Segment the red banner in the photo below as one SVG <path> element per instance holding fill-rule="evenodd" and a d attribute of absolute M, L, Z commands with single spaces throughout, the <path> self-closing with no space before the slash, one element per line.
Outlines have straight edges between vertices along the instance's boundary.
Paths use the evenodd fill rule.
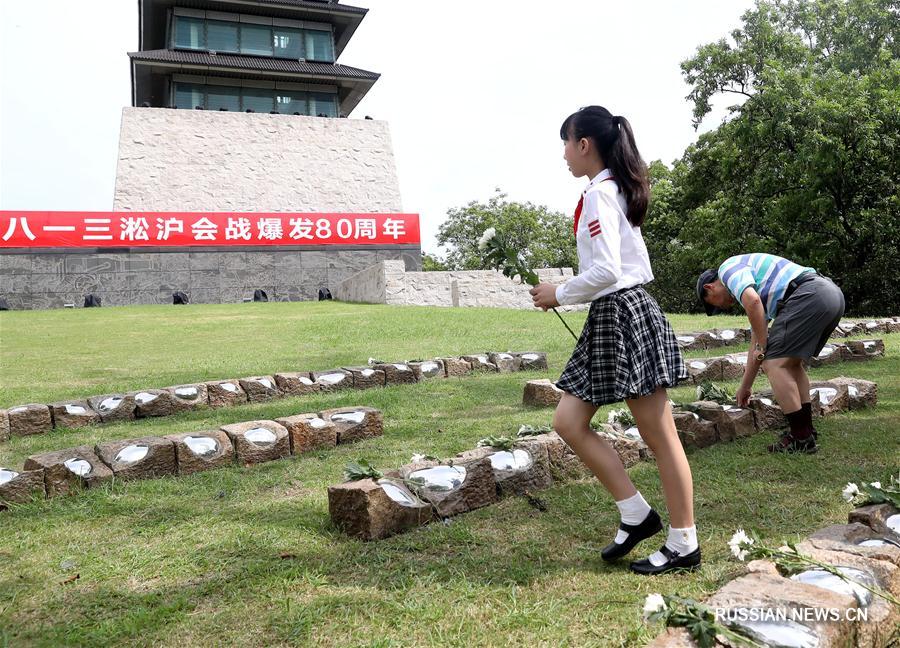
<path fill-rule="evenodd" d="M 88 212 L 0 211 L 0 248 L 91 247 L 145 247 L 242 246 L 355 245 L 420 244 L 419 218 L 417 214 L 233 213 L 121 212 Z"/>

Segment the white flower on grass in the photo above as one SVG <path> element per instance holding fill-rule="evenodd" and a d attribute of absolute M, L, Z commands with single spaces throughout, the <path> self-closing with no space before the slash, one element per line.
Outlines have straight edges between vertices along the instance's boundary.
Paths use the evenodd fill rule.
<path fill-rule="evenodd" d="M 647 596 L 644 603 L 643 610 L 643 617 L 645 621 L 650 619 L 650 617 L 666 610 L 667 608 L 665 601 L 662 595 L 654 593 Z"/>
<path fill-rule="evenodd" d="M 860 494 L 859 488 L 856 484 L 851 482 L 846 485 L 846 486 L 842 491 L 842 495 L 844 499 L 848 502 L 852 502 L 854 498 Z"/>
<path fill-rule="evenodd" d="M 490 240 L 494 238 L 496 234 L 495 228 L 491 227 L 486 230 L 481 237 L 478 242 L 478 250 L 485 250 Z"/>
<path fill-rule="evenodd" d="M 732 553 L 737 559 L 743 562 L 746 558 L 750 547 L 754 544 L 754 540 L 748 536 L 742 528 L 739 528 L 728 543 Z"/>
<path fill-rule="evenodd" d="M 412 455 L 411 460 L 413 463 L 425 461 L 426 459 L 426 455 L 417 453 Z"/>
<path fill-rule="evenodd" d="M 871 486 L 875 488 L 880 489 L 882 488 L 881 483 L 877 481 L 873 482 L 871 482 L 870 485 Z"/>

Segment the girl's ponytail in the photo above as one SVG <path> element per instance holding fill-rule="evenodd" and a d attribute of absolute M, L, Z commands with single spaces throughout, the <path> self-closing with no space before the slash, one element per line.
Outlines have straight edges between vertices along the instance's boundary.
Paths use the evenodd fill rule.
<path fill-rule="evenodd" d="M 606 167 L 610 170 L 626 199 L 627 211 L 626 215 L 632 226 L 639 227 L 643 224 L 648 208 L 650 188 L 647 168 L 637 149 L 630 123 L 624 117 L 614 116 L 605 108 L 598 106 L 588 106 L 569 116 L 563 123 L 560 133 L 562 140 L 588 138 L 593 140 Z"/>

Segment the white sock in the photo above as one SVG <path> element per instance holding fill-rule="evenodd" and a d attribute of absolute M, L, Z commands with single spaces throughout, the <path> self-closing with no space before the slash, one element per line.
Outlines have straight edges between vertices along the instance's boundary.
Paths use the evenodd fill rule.
<path fill-rule="evenodd" d="M 687 528 L 674 528 L 670 526 L 665 546 L 672 551 L 677 551 L 681 557 L 690 553 L 697 549 L 699 545 L 697 539 L 696 526 L 692 526 Z M 666 563 L 668 560 L 661 552 L 657 551 L 648 558 L 651 564 L 655 566 L 660 566 Z"/>
<path fill-rule="evenodd" d="M 620 501 L 616 501 L 616 505 L 619 510 L 622 522 L 629 525 L 637 525 L 644 521 L 651 510 L 651 508 L 639 491 L 635 495 Z M 628 538 L 628 532 L 619 529 L 614 540 L 615 544 L 623 544 Z"/>

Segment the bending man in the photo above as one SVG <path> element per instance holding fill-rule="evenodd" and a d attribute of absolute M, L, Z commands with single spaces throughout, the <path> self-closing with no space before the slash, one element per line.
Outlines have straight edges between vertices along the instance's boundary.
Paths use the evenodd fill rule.
<path fill-rule="evenodd" d="M 843 315 L 845 306 L 843 293 L 831 280 L 818 274 L 813 268 L 801 266 L 778 256 L 762 253 L 731 256 L 719 266 L 718 271 L 709 268 L 701 274 L 697 283 L 697 294 L 708 316 L 716 315 L 739 300 L 749 318 L 752 333 L 747 365 L 741 385 L 737 392 L 737 404 L 743 408 L 747 405 L 755 378 L 761 366 L 767 375 L 775 396 L 786 417 L 790 427 L 777 442 L 768 446 L 769 452 L 801 452 L 811 454 L 818 451 L 817 434 L 812 422 L 809 381 L 804 364 L 819 354 Z M 768 320 L 774 320 L 772 327 L 768 328 Z"/>

